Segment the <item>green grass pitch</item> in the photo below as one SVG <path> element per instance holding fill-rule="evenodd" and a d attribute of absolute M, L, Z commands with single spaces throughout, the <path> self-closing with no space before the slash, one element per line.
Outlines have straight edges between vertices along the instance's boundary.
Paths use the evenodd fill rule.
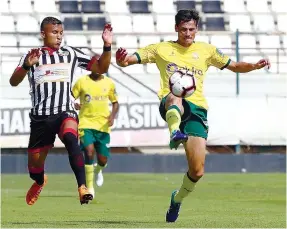
<path fill-rule="evenodd" d="M 261 228 L 286 228 L 286 174 L 280 174 L 206 174 L 198 184 L 196 190 L 185 199 L 177 222 L 172 224 L 165 223 L 165 214 L 169 204 L 171 191 L 179 187 L 182 180 L 183 174 L 119 174 L 111 173 L 105 174 L 105 182 L 102 188 L 97 188 L 96 198 L 91 204 L 80 206 L 76 184 L 73 174 L 50 174 L 48 182 L 35 206 L 26 206 L 25 196 L 28 189 L 32 183 L 28 175 L 8 175 L 2 174 L 1 200 L 2 208 L 2 227 L 33 228 L 94 228 L 101 227 L 110 228 L 114 227 L 121 228 L 175 228 L 179 227 L 183 228 L 250 228 L 254 227 Z"/>

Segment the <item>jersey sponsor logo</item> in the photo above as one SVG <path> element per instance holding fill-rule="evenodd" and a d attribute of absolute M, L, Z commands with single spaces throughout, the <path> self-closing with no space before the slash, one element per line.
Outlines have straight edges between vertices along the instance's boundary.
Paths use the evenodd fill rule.
<path fill-rule="evenodd" d="M 67 112 L 68 117 L 70 117 L 76 119 L 77 119 L 77 114 L 72 112 L 67 111 L 66 114 Z"/>
<path fill-rule="evenodd" d="M 36 85 L 46 82 L 69 82 L 69 64 L 61 63 L 59 64 L 52 64 L 42 65 L 36 68 L 34 73 L 34 77 Z"/>
<path fill-rule="evenodd" d="M 201 76 L 203 75 L 203 71 L 201 69 L 197 69 L 193 67 L 190 69 L 185 66 L 186 67 L 180 67 L 178 66 L 174 63 L 169 63 L 168 65 L 167 63 L 166 69 L 168 74 L 173 74 L 174 72 L 182 70 L 182 71 L 191 72 L 192 74 Z"/>

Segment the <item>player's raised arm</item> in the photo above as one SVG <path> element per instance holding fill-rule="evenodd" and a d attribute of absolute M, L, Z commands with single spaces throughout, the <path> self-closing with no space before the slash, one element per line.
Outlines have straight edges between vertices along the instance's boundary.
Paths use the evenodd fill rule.
<path fill-rule="evenodd" d="M 35 64 L 39 62 L 39 58 L 42 53 L 41 52 L 39 48 L 37 49 L 33 49 L 28 52 L 28 54 L 22 57 L 18 66 L 15 70 L 10 79 L 10 85 L 13 86 L 17 86 L 22 82 L 26 75 L 29 71 L 31 67 Z"/>
<path fill-rule="evenodd" d="M 266 67 L 269 69 L 271 66 L 271 65 L 268 59 L 262 59 L 257 62 L 258 63 L 252 64 L 254 63 L 239 62 L 235 62 L 231 61 L 229 65 L 226 68 L 234 72 L 242 73 L 246 73 L 255 70 L 260 69 Z"/>
<path fill-rule="evenodd" d="M 106 24 L 103 31 L 102 36 L 102 38 L 104 42 L 103 52 L 99 59 L 96 61 L 94 63 L 91 67 L 91 71 L 97 73 L 102 74 L 107 72 L 110 65 L 111 59 L 111 47 L 113 36 L 111 24 Z"/>

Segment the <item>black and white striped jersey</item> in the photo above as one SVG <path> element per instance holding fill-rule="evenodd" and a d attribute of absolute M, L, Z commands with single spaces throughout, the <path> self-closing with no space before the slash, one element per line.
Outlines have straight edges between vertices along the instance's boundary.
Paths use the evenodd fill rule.
<path fill-rule="evenodd" d="M 71 89 L 74 78 L 75 68 L 78 67 L 89 70 L 95 60 L 78 49 L 68 46 L 64 46 L 56 51 L 46 47 L 42 47 L 42 55 L 40 56 L 39 63 L 33 65 L 28 73 L 28 77 L 30 85 L 30 92 L 32 105 L 31 114 L 36 115 L 51 115 L 60 113 L 64 111 L 74 110 L 72 103 L 73 99 Z M 26 55 L 23 55 L 18 66 L 19 68 L 23 65 Z"/>

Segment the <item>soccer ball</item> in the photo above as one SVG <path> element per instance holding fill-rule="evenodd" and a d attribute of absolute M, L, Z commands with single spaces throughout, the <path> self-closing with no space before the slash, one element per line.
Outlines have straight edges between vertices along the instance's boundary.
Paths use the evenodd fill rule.
<path fill-rule="evenodd" d="M 169 81 L 169 87 L 172 94 L 178 97 L 185 98 L 190 96 L 195 92 L 196 88 L 196 80 L 193 74 L 189 73 L 191 72 L 176 71 L 170 76 Z"/>

